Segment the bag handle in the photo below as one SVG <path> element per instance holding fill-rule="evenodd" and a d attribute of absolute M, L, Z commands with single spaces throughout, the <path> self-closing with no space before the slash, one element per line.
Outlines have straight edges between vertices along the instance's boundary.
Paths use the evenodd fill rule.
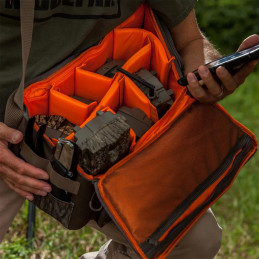
<path fill-rule="evenodd" d="M 24 88 L 24 84 L 28 59 L 31 47 L 33 27 L 34 15 L 34 11 L 35 1 L 20 1 L 20 9 L 21 31 L 22 55 L 22 77 L 18 89 L 9 97 L 6 108 L 5 117 L 5 123 L 10 127 L 17 128 L 21 122 L 24 116 L 23 97 Z"/>

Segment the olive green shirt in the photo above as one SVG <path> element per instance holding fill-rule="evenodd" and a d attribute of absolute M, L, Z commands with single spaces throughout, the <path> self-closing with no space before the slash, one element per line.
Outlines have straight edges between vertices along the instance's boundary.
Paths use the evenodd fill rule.
<path fill-rule="evenodd" d="M 145 0 L 40 0 L 35 0 L 35 12 L 32 44 L 26 74 L 26 82 L 45 72 L 68 57 L 73 54 L 79 53 L 100 40 L 103 36 L 130 16 Z M 20 11 L 19 0 L 1 0 L 0 3 L 0 121 L 3 121 L 5 107 L 8 96 L 18 87 L 20 81 L 22 68 L 21 51 L 20 18 Z M 148 4 L 155 10 L 161 14 L 169 26 L 174 26 L 181 22 L 189 13 L 193 8 L 197 0 L 147 0 Z"/>

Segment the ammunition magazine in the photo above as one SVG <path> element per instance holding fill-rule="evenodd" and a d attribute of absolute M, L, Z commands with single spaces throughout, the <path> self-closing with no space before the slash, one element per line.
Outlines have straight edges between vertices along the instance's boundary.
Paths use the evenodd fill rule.
<path fill-rule="evenodd" d="M 119 108 L 117 114 L 119 114 L 125 117 L 126 121 L 136 134 L 136 138 L 137 140 L 148 131 L 153 124 L 153 121 L 147 117 L 145 113 L 141 110 L 137 108 L 130 108 L 125 106 L 121 106 L 123 107 Z"/>
<path fill-rule="evenodd" d="M 133 79 L 134 82 L 144 94 L 148 97 L 151 102 L 157 109 L 158 115 L 160 119 L 163 116 L 173 103 L 172 97 L 173 93 L 172 89 L 166 90 L 164 87 L 155 75 L 156 73 L 155 71 L 151 71 L 151 72 L 145 69 L 141 69 L 133 75 L 137 76 L 142 79 L 151 84 L 155 87 L 154 92 L 154 96 L 150 96 L 150 89 L 144 85 L 137 81 Z"/>
<path fill-rule="evenodd" d="M 54 158 L 52 162 L 53 169 L 61 175 L 67 178 L 71 179 L 75 179 L 78 173 L 77 172 L 77 167 L 79 155 L 78 149 L 76 145 L 72 141 L 61 138 L 58 142 L 55 149 Z M 52 186 L 52 194 L 56 197 L 64 201 L 70 202 L 71 198 L 71 194 L 54 186 Z"/>
<path fill-rule="evenodd" d="M 76 133 L 74 137 L 75 141 L 81 152 L 81 155 L 79 159 L 79 165 L 87 172 L 92 175 L 96 175 L 102 173 L 118 161 L 128 153 L 130 144 L 129 141 L 130 127 L 122 116 L 116 115 L 110 112 L 97 111 L 97 117 L 92 120 L 88 123 L 82 128 L 76 127 L 75 129 Z"/>
<path fill-rule="evenodd" d="M 133 74 L 119 67 L 118 66 L 117 70 L 122 73 L 129 77 L 150 100 L 151 104 L 155 106 L 157 110 L 158 116 L 160 118 L 163 116 L 173 103 L 173 99 L 172 98 L 173 92 L 171 89 L 167 90 L 164 87 L 161 83 L 155 76 L 156 72 L 155 71 L 151 71 L 151 72 L 146 69 L 141 69 L 137 72 Z"/>

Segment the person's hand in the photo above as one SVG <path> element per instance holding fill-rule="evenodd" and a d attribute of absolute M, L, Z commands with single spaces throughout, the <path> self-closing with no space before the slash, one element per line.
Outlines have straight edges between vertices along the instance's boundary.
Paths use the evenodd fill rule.
<path fill-rule="evenodd" d="M 41 180 L 48 180 L 49 176 L 46 172 L 27 163 L 21 159 L 15 156 L 8 148 L 8 142 L 14 144 L 20 143 L 23 138 L 23 134 L 19 131 L 8 127 L 3 123 L 0 122 L 0 176 L 10 188 L 20 195 L 27 199 L 31 201 L 34 198 L 33 194 L 45 196 L 51 191 L 51 186 L 46 182 Z"/>
<path fill-rule="evenodd" d="M 199 74 L 202 80 L 199 82 L 196 77 L 193 73 L 188 73 L 187 77 L 188 83 L 188 89 L 192 96 L 199 101 L 203 103 L 213 103 L 218 101 L 222 99 L 226 96 L 234 92 L 236 88 L 240 86 L 244 82 L 246 78 L 253 70 L 257 64 L 259 60 L 255 60 L 248 63 L 244 66 L 237 72 L 233 75 L 230 74 L 226 68 L 222 67 L 217 67 L 216 74 L 222 83 L 223 84 L 219 84 L 212 75 L 207 67 L 203 65 L 198 68 Z M 238 49 L 238 51 L 251 47 L 259 43 L 259 35 L 252 35 L 244 40 Z"/>

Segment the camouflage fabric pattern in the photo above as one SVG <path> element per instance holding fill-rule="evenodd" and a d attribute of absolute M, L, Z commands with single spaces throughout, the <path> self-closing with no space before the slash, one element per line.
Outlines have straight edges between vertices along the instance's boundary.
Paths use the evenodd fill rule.
<path fill-rule="evenodd" d="M 97 132 L 89 139 L 82 145 L 85 147 L 82 151 L 81 159 L 79 161 L 80 166 L 90 174 L 95 175 L 102 173 L 122 158 L 128 153 L 129 149 L 129 141 L 130 127 L 122 118 L 118 116 L 117 118 L 106 126 L 101 129 Z"/>
<path fill-rule="evenodd" d="M 39 127 L 46 124 L 48 128 L 52 129 L 57 130 L 66 135 L 69 135 L 73 133 L 74 131 L 73 129 L 75 125 L 70 122 L 65 118 L 61 116 L 55 115 L 47 116 L 49 115 L 36 115 L 35 118 L 35 122 Z"/>

